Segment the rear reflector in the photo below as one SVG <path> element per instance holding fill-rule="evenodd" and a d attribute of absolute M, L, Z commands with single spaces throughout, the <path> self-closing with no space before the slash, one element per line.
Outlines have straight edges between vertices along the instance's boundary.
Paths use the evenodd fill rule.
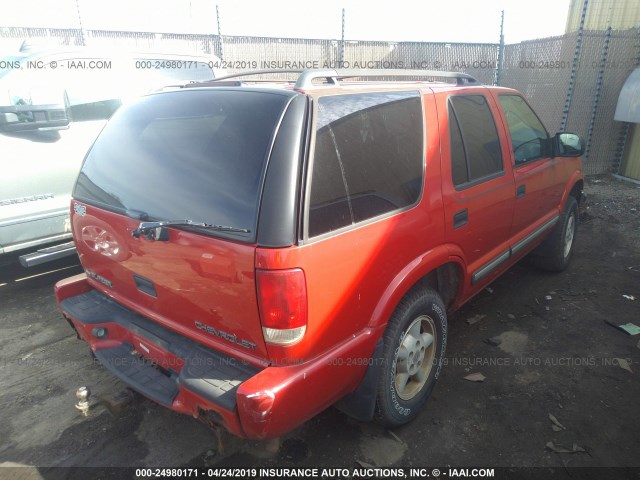
<path fill-rule="evenodd" d="M 306 283 L 304 272 L 300 269 L 292 269 L 288 270 L 256 270 L 258 297 L 263 332 L 266 343 L 277 345 L 291 345 L 298 342 L 305 335 L 307 322 L 307 298 Z"/>

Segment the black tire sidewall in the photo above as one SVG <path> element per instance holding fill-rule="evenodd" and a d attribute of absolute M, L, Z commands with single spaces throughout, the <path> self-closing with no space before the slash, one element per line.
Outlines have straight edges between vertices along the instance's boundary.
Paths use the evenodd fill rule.
<path fill-rule="evenodd" d="M 376 418 L 379 422 L 388 427 L 395 427 L 409 422 L 418 415 L 430 395 L 441 372 L 446 347 L 447 335 L 447 321 L 446 310 L 442 301 L 436 293 L 429 289 L 422 289 L 408 294 L 399 305 L 390 320 L 384 336 L 383 365 L 378 385 L 378 393 L 376 405 Z M 396 394 L 395 383 L 397 352 L 406 331 L 413 321 L 423 315 L 430 317 L 434 323 L 436 332 L 436 350 L 433 362 L 434 364 L 424 385 L 419 393 L 409 400 L 403 400 Z"/>

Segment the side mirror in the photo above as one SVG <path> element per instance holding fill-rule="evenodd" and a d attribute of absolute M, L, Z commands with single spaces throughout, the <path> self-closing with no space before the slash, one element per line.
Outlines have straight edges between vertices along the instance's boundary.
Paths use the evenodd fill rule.
<path fill-rule="evenodd" d="M 554 138 L 554 156 L 567 157 L 578 157 L 584 154 L 585 147 L 582 138 L 577 134 L 565 132 L 561 132 L 556 134 Z"/>

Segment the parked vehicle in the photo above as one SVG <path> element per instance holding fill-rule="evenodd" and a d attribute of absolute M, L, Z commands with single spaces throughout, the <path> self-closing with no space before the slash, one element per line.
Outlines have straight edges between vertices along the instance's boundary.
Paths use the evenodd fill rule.
<path fill-rule="evenodd" d="M 309 70 L 284 87 L 221 78 L 221 83 L 146 96 L 117 112 L 88 153 L 73 192 L 71 223 L 84 273 L 59 282 L 54 289 L 63 315 L 106 368 L 135 390 L 158 403 L 244 437 L 269 438 L 284 434 L 333 404 L 360 420 L 374 419 L 391 428 L 404 424 L 418 416 L 440 375 L 448 335 L 447 317 L 532 250 L 541 266 L 554 271 L 566 269 L 572 256 L 583 185 L 581 137 L 563 132 L 551 137 L 523 97 L 513 89 L 483 86 L 466 74 L 422 71 Z M 456 80 L 456 84 L 397 80 L 406 75 Z M 355 77 L 390 77 L 392 81 L 350 80 Z"/>
<path fill-rule="evenodd" d="M 190 81 L 206 81 L 214 78 L 213 59 L 204 56 L 124 52 L 120 54 L 84 48 L 26 51 L 0 59 L 0 169 L 0 256 L 23 254 L 19 261 L 27 267 L 76 253 L 71 237 L 68 208 L 72 188 L 85 154 L 107 121 L 122 103 L 170 84 L 183 84 Z M 38 252 L 24 254 L 38 247 Z"/>

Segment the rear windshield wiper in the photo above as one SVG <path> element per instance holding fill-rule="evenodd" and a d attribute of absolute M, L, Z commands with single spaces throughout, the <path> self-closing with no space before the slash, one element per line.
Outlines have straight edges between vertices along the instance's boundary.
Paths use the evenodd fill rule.
<path fill-rule="evenodd" d="M 131 232 L 132 237 L 138 238 L 143 235 L 150 240 L 168 240 L 168 231 L 166 227 L 175 226 L 186 226 L 202 228 L 223 232 L 238 233 L 250 233 L 249 229 L 234 227 L 230 226 L 210 224 L 199 222 L 195 222 L 191 220 L 176 220 L 174 221 L 165 221 L 141 222 L 138 227 Z"/>

